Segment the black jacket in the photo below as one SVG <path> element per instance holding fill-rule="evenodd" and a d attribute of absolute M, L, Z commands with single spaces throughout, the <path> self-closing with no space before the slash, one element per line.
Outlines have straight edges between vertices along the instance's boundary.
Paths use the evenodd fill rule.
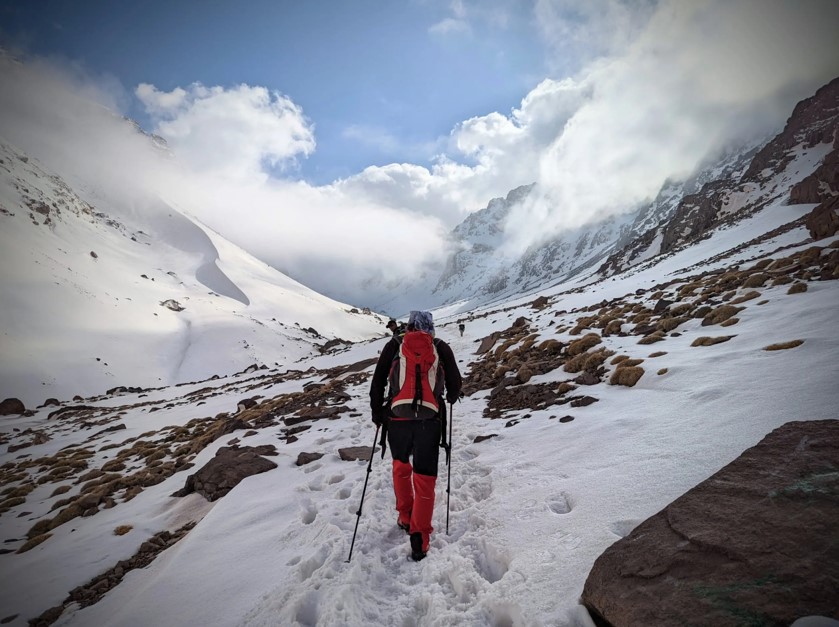
<path fill-rule="evenodd" d="M 397 355 L 402 339 L 394 337 L 386 344 L 381 353 L 374 372 L 370 390 L 371 411 L 374 417 L 383 418 L 385 395 L 389 375 L 393 359 Z M 462 378 L 452 351 L 449 345 L 441 339 L 435 338 L 434 343 L 443 367 L 445 381 L 446 399 L 449 403 L 453 403 L 459 398 L 462 384 Z"/>

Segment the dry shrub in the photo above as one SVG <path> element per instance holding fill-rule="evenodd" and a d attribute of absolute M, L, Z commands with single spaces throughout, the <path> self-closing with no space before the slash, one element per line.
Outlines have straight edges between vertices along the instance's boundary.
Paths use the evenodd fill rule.
<path fill-rule="evenodd" d="M 654 358 L 666 355 L 668 353 L 664 351 L 656 351 L 658 352 L 651 353 L 648 358 Z"/>
<path fill-rule="evenodd" d="M 663 375 L 667 373 L 668 372 L 668 368 L 662 368 L 656 373 L 659 375 Z"/>
<path fill-rule="evenodd" d="M 618 355 L 612 359 L 610 363 L 614 365 L 618 364 L 630 358 L 629 357 L 628 355 Z"/>
<path fill-rule="evenodd" d="M 771 264 L 772 264 L 774 260 L 770 258 L 771 259 L 765 259 L 761 260 L 754 265 L 750 270 L 762 270 L 767 268 Z"/>
<path fill-rule="evenodd" d="M 647 345 L 661 341 L 665 339 L 663 331 L 657 331 L 639 340 L 638 344 L 643 345 Z"/>
<path fill-rule="evenodd" d="M 56 488 L 51 495 L 51 497 L 54 497 L 65 493 L 71 490 L 71 486 L 67 485 L 63 485 Z"/>
<path fill-rule="evenodd" d="M 134 528 L 130 525 L 121 525 L 117 527 L 113 530 L 114 535 L 121 536 L 126 534 Z"/>
<path fill-rule="evenodd" d="M 574 390 L 578 387 L 568 382 L 561 382 L 557 389 L 557 394 L 562 395 Z"/>
<path fill-rule="evenodd" d="M 790 349 L 799 346 L 804 343 L 804 340 L 796 340 L 780 343 L 772 344 L 764 348 L 763 350 L 768 351 L 773 351 Z"/>
<path fill-rule="evenodd" d="M 517 374 L 517 378 L 520 383 L 527 383 L 531 379 L 533 375 L 533 371 L 526 365 L 519 369 Z"/>
<path fill-rule="evenodd" d="M 630 322 L 633 324 L 644 324 L 648 322 L 653 315 L 648 311 L 643 311 L 630 318 Z"/>
<path fill-rule="evenodd" d="M 753 288 L 762 287 L 768 279 L 769 275 L 762 272 L 758 272 L 750 276 L 743 282 L 742 286 L 746 288 Z"/>
<path fill-rule="evenodd" d="M 808 287 L 806 283 L 802 282 L 796 282 L 788 289 L 787 294 L 792 294 L 803 293 L 807 291 Z"/>
<path fill-rule="evenodd" d="M 711 337 L 705 336 L 699 337 L 694 340 L 691 345 L 692 347 L 701 346 L 709 346 L 720 343 L 725 342 L 737 336 L 725 336 Z"/>
<path fill-rule="evenodd" d="M 719 324 L 732 317 L 745 308 L 732 305 L 721 305 L 706 315 L 703 320 L 703 326 L 714 324 Z"/>
<path fill-rule="evenodd" d="M 536 350 L 542 353 L 553 354 L 557 354 L 561 352 L 563 347 L 563 343 L 555 339 L 548 339 L 539 344 Z"/>
<path fill-rule="evenodd" d="M 790 258 L 783 258 L 775 261 L 770 264 L 767 268 L 767 270 L 772 271 L 776 271 L 791 265 L 794 261 Z"/>
<path fill-rule="evenodd" d="M 717 281 L 717 287 L 722 290 L 730 289 L 739 286 L 742 278 L 741 273 L 737 272 L 729 272 L 720 276 Z"/>
<path fill-rule="evenodd" d="M 159 449 L 146 457 L 146 462 L 149 463 L 163 458 L 167 455 L 168 451 L 163 449 Z"/>
<path fill-rule="evenodd" d="M 610 357 L 614 355 L 614 351 L 610 351 L 604 347 L 596 351 L 587 355 L 582 365 L 582 369 L 586 371 L 593 372 L 598 368 Z"/>
<path fill-rule="evenodd" d="M 575 341 L 570 344 L 567 351 L 569 356 L 573 357 L 585 352 L 602 341 L 599 335 L 595 333 L 590 333 Z"/>
<path fill-rule="evenodd" d="M 604 329 L 604 335 L 614 335 L 620 333 L 622 329 L 622 325 L 624 324 L 624 320 L 620 318 L 616 318 L 609 321 L 606 325 Z"/>
<path fill-rule="evenodd" d="M 659 321 L 657 326 L 657 330 L 662 331 L 666 333 L 671 331 L 675 329 L 682 324 L 688 320 L 680 317 L 674 317 L 672 318 L 665 318 Z"/>
<path fill-rule="evenodd" d="M 643 375 L 645 371 L 641 366 L 632 366 L 630 367 L 621 367 L 615 370 L 612 375 L 609 382 L 612 385 L 620 385 L 630 387 L 634 386 Z"/>
<path fill-rule="evenodd" d="M 623 361 L 617 365 L 617 369 L 628 367 L 634 367 L 639 365 L 639 364 L 643 363 L 644 359 L 639 359 L 636 358 L 632 359 L 628 359 Z"/>
<path fill-rule="evenodd" d="M 6 512 L 13 507 L 25 503 L 26 500 L 25 497 L 14 497 L 4 500 L 0 505 L 0 513 Z"/>
<path fill-rule="evenodd" d="M 732 300 L 730 304 L 734 305 L 742 303 L 760 297 L 760 292 L 753 290 L 733 300 Z"/>
<path fill-rule="evenodd" d="M 102 467 L 101 469 L 103 472 L 116 472 L 124 470 L 126 467 L 125 463 L 118 459 L 107 461 Z"/>
<path fill-rule="evenodd" d="M 45 533 L 31 538 L 20 547 L 17 552 L 18 554 L 26 552 L 30 550 L 36 546 L 47 540 L 53 534 Z"/>
<path fill-rule="evenodd" d="M 738 323 L 739 322 L 739 318 L 733 317 L 735 318 L 730 318 L 726 320 L 719 325 L 722 327 L 727 327 L 732 326 Z"/>
<path fill-rule="evenodd" d="M 563 367 L 563 371 L 570 373 L 578 373 L 583 369 L 583 365 L 588 356 L 586 353 L 582 353 L 566 361 Z"/>
<path fill-rule="evenodd" d="M 772 286 L 785 285 L 793 282 L 793 278 L 788 275 L 782 275 L 773 279 Z"/>
<path fill-rule="evenodd" d="M 695 290 L 702 286 L 701 282 L 693 282 L 685 285 L 680 288 L 678 293 L 680 298 L 683 298 L 687 296 L 692 296 Z"/>
<path fill-rule="evenodd" d="M 822 247 L 814 246 L 809 248 L 801 253 L 798 260 L 802 267 L 807 267 L 815 264 L 820 258 Z"/>
<path fill-rule="evenodd" d="M 691 303 L 682 303 L 671 307 L 670 312 L 675 317 L 680 317 L 684 316 L 689 313 L 693 306 Z"/>

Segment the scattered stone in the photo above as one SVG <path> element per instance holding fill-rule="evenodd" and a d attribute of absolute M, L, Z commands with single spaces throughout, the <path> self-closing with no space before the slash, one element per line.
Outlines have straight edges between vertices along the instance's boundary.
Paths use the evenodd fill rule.
<path fill-rule="evenodd" d="M 788 290 L 786 294 L 794 294 L 807 292 L 808 288 L 807 283 L 798 281 L 793 283 Z"/>
<path fill-rule="evenodd" d="M 343 461 L 356 461 L 360 460 L 365 461 L 369 461 L 372 454 L 379 450 L 378 447 L 374 449 L 368 446 L 358 446 L 354 447 L 341 448 L 338 452 L 340 457 Z"/>
<path fill-rule="evenodd" d="M 530 307 L 537 310 L 542 309 L 548 305 L 549 301 L 548 297 L 544 296 L 540 296 L 533 301 L 530 305 Z"/>
<path fill-rule="evenodd" d="M 663 312 L 669 308 L 673 303 L 673 301 L 661 298 L 656 304 L 653 309 L 653 314 L 659 314 Z"/>
<path fill-rule="evenodd" d="M 177 312 L 183 311 L 185 308 L 179 304 L 177 300 L 171 299 L 166 300 L 162 301 L 161 300 L 160 305 L 172 311 Z"/>
<path fill-rule="evenodd" d="M 663 368 L 659 370 L 658 370 L 657 374 L 659 375 L 663 375 L 667 373 L 668 372 L 668 368 Z"/>
<path fill-rule="evenodd" d="M 473 443 L 479 443 L 498 436 L 498 434 L 490 434 L 488 435 L 476 436 L 473 441 Z"/>
<path fill-rule="evenodd" d="M 90 256 L 95 259 L 99 258 L 98 257 L 97 253 L 93 252 L 95 251 L 90 251 Z"/>
<path fill-rule="evenodd" d="M 482 339 L 480 344 L 475 354 L 480 355 L 484 354 L 488 352 L 492 349 L 499 338 L 500 338 L 501 334 L 500 332 L 495 332 L 490 335 Z"/>
<path fill-rule="evenodd" d="M 312 452 L 300 452 L 297 458 L 296 463 L 297 466 L 302 466 L 317 460 L 323 457 L 324 453 Z"/>
<path fill-rule="evenodd" d="M 584 371 L 584 372 L 576 377 L 573 381 L 578 384 L 583 385 L 589 386 L 594 385 L 600 383 L 600 378 L 596 375 L 588 371 Z"/>
<path fill-rule="evenodd" d="M 771 344 L 763 349 L 765 351 L 773 351 L 790 349 L 799 346 L 805 342 L 799 339 L 791 341 L 782 343 Z"/>
<path fill-rule="evenodd" d="M 20 415 L 25 413 L 26 409 L 22 401 L 16 398 L 7 398 L 0 403 L 0 415 Z"/>
<path fill-rule="evenodd" d="M 249 409 L 256 406 L 258 404 L 256 400 L 252 398 L 241 399 L 237 404 L 237 411 L 244 411 L 245 409 Z"/>
<path fill-rule="evenodd" d="M 559 420 L 560 423 L 566 423 L 570 422 L 574 420 L 574 416 L 567 415 L 562 417 Z"/>
<path fill-rule="evenodd" d="M 599 399 L 589 396 L 581 396 L 570 400 L 570 406 L 575 408 L 584 407 L 592 404 L 599 401 Z"/>

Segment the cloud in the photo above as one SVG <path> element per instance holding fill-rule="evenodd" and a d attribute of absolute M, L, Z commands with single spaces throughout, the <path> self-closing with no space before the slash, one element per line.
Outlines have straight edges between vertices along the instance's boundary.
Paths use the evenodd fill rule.
<path fill-rule="evenodd" d="M 195 170 L 235 177 L 260 175 L 263 163 L 280 170 L 294 165 L 296 157 L 310 155 L 315 149 L 314 128 L 303 114 L 302 109 L 287 97 L 262 87 L 255 87 L 243 84 L 227 89 L 218 86 L 208 87 L 195 82 L 186 89 L 178 87 L 169 92 L 162 92 L 152 85 L 140 84 L 134 91 L 155 124 L 154 132 L 166 139 L 178 156 Z"/>
<path fill-rule="evenodd" d="M 0 137 L 42 162 L 78 190 L 89 190 L 88 198 L 99 210 L 136 224 L 145 224 L 151 207 L 160 206 L 160 200 L 195 217 L 251 253 L 318 291 L 361 306 L 383 301 L 388 283 L 441 262 L 447 253 L 446 229 L 434 215 L 381 204 L 352 194 L 338 186 L 317 187 L 267 175 L 265 162 L 289 160 L 314 149 L 313 129 L 295 103 L 267 90 L 241 85 L 231 89 L 194 85 L 164 93 L 151 86 L 138 86 L 138 95 L 159 121 L 155 128 L 171 145 L 165 151 L 120 115 L 108 82 L 35 59 L 20 62 L 0 54 Z M 411 250 L 409 255 L 393 255 L 392 250 Z M 205 157 L 199 153 L 202 147 L 213 154 Z"/>
<path fill-rule="evenodd" d="M 442 20 L 429 27 L 429 32 L 436 35 L 469 34 L 471 34 L 472 30 L 468 22 L 462 19 L 453 18 L 449 17 Z"/>
<path fill-rule="evenodd" d="M 794 4 L 777 0 L 677 0 L 659 3 L 652 13 L 641 12 L 645 22 L 627 12 L 627 3 L 602 1 L 599 17 L 590 11 L 571 20 L 559 10 L 553 11 L 559 23 L 548 23 L 545 30 L 555 33 L 575 33 L 605 55 L 590 62 L 574 78 L 565 82 L 566 90 L 579 96 L 557 119 L 567 121 L 540 155 L 537 180 L 540 192 L 510 214 L 506 227 L 508 249 L 514 253 L 563 231 L 600 218 L 627 211 L 655 195 L 665 180 L 688 175 L 702 162 L 732 142 L 753 139 L 778 130 L 796 102 L 839 73 L 839 45 L 832 30 L 839 21 L 839 4 L 826 0 L 810 0 Z M 567 2 L 541 2 L 542 17 L 550 15 L 548 9 L 568 8 Z M 617 24 L 628 22 L 631 40 L 612 35 Z M 524 124 L 527 128 L 551 119 L 550 112 L 541 112 Z"/>

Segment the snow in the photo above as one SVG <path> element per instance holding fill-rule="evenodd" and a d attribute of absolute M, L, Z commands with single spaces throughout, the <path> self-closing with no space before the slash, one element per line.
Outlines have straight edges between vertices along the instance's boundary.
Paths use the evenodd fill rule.
<path fill-rule="evenodd" d="M 407 562 L 408 540 L 396 527 L 389 462 L 375 455 L 352 561 L 346 562 L 367 463 L 340 461 L 338 447 L 370 444 L 375 432 L 367 413 L 367 383 L 349 389 L 351 410 L 361 416 L 317 423 L 294 444 L 279 444 L 278 469 L 246 479 L 223 499 L 211 504 L 194 494 L 180 500 L 167 496 L 184 485 L 182 472 L 117 507 L 57 528 L 53 538 L 25 554 L 1 556 L 0 573 L 9 583 L 0 593 L 4 615 L 20 613 L 13 626 L 62 601 L 68 591 L 130 555 L 142 541 L 162 529 L 175 529 L 188 520 L 201 521 L 186 537 L 144 569 L 132 571 L 95 606 L 68 608 L 55 625 L 345 625 L 368 624 L 439 625 L 590 625 L 578 601 L 590 565 L 605 548 L 786 421 L 832 418 L 839 395 L 834 384 L 838 340 L 832 330 L 837 323 L 835 282 L 815 282 L 805 294 L 787 296 L 785 286 L 764 290 L 765 305 L 744 309 L 731 341 L 711 347 L 690 347 L 693 338 L 708 331 L 696 320 L 679 327 L 683 335 L 652 347 L 636 345 L 637 338 L 603 338 L 609 349 L 642 358 L 661 347 L 667 355 L 646 361 L 647 372 L 633 389 L 600 385 L 591 390 L 600 402 L 584 408 L 552 407 L 531 414 L 512 427 L 481 417 L 487 394 L 481 392 L 455 405 L 450 532 L 445 535 L 446 470 L 440 472 L 430 554 L 422 563 Z M 582 306 L 649 286 L 649 278 L 693 264 L 788 219 L 790 208 L 778 207 L 647 270 L 602 283 L 585 292 L 566 296 L 559 308 Z M 148 430 L 232 409 L 240 390 L 259 373 L 155 391 L 150 398 L 163 402 L 207 385 L 233 388 L 199 408 L 184 404 L 152 414 L 135 411 L 122 419 L 130 428 L 112 437 L 122 441 Z M 518 315 L 529 315 L 545 337 L 557 335 L 547 322 L 553 311 L 536 314 L 524 304 L 469 321 L 462 339 L 456 331 L 456 317 L 437 316 L 439 335 L 451 344 L 464 372 L 480 337 L 508 326 Z M 324 368 L 376 356 L 385 340 L 379 339 L 299 364 Z M 21 536 L 41 510 L 23 519 L 2 519 L 4 537 Z M 32 453 L 48 454 L 82 437 L 69 431 Z M 763 352 L 768 343 L 804 338 L 804 345 L 789 351 Z M 293 465 L 299 451 L 326 451 L 324 458 L 303 467 Z M 267 396 L 299 389 L 310 379 L 280 383 L 263 392 Z M 45 409 L 31 419 L 12 419 L 6 427 L 47 425 Z M 249 438 L 247 444 L 277 443 L 275 428 Z M 232 435 L 206 448 L 195 462 L 200 468 Z M 134 526 L 126 536 L 114 536 L 111 531 L 120 523 Z M 133 398 L 128 395 L 100 402 L 115 407 Z M 474 437 L 492 433 L 499 436 L 474 445 Z M 572 378 L 556 370 L 542 380 Z M 575 421 L 560 424 L 557 417 L 571 412 Z"/>

